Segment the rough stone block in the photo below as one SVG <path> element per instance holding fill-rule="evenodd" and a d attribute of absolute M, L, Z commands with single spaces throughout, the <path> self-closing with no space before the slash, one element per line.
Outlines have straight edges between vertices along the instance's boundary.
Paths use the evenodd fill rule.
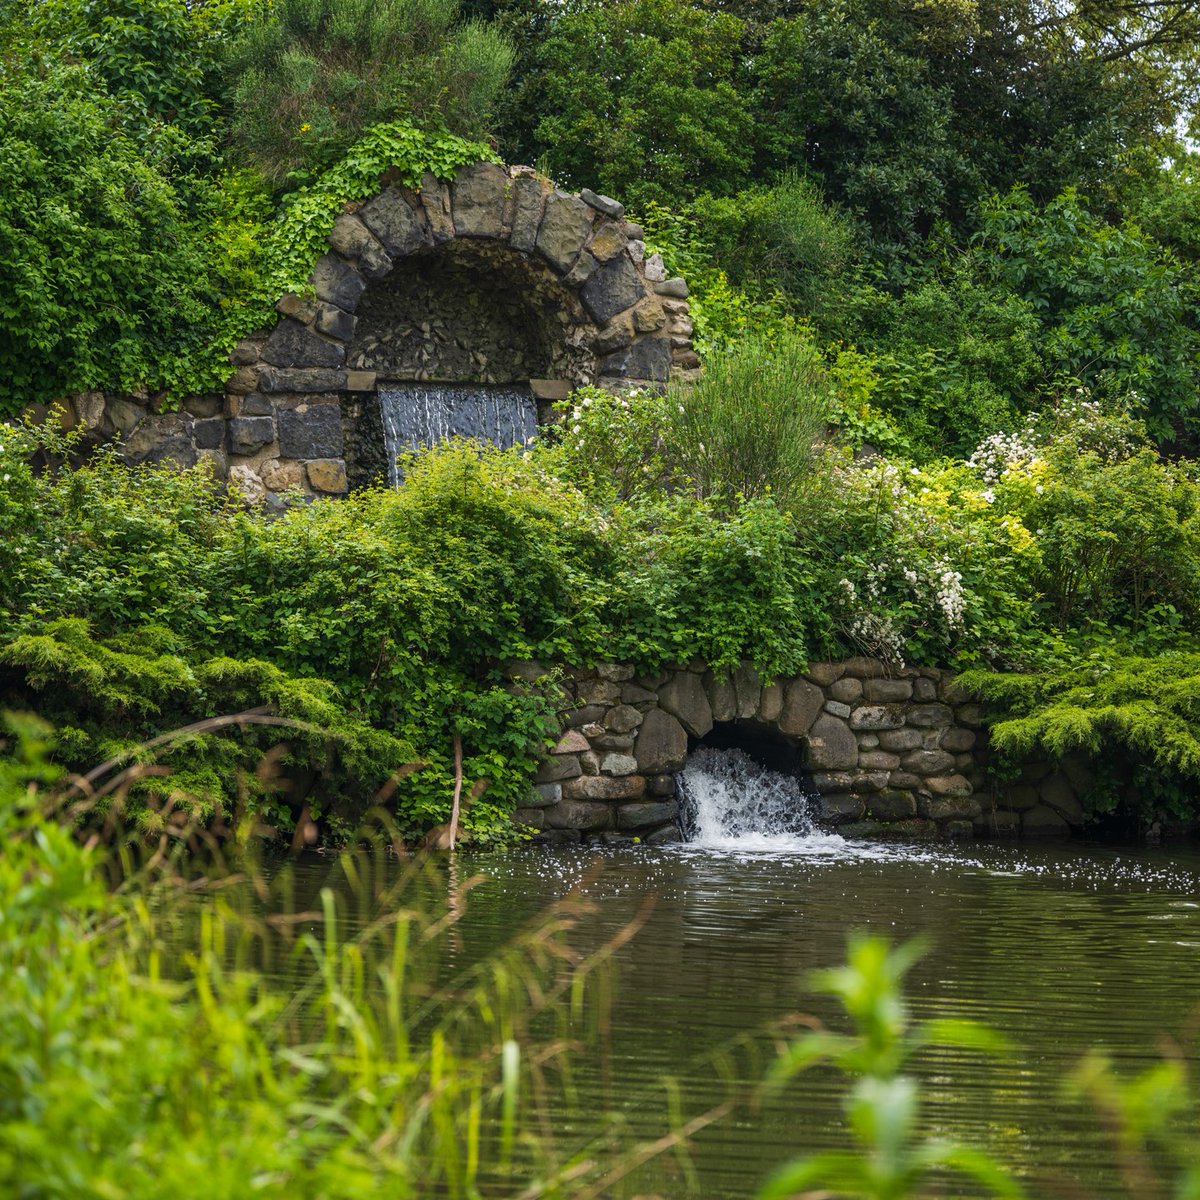
<path fill-rule="evenodd" d="M 270 397 L 259 393 L 252 393 L 242 398 L 234 415 L 241 416 L 274 416 L 275 406 Z"/>
<path fill-rule="evenodd" d="M 615 315 L 632 307 L 643 299 L 645 294 L 642 280 L 636 268 L 624 254 L 607 262 L 594 272 L 583 287 L 580 296 L 586 308 L 598 325 L 603 325 Z"/>
<path fill-rule="evenodd" d="M 592 339 L 592 346 L 596 353 L 605 355 L 630 345 L 635 337 L 631 314 L 625 313 L 617 316 Z"/>
<path fill-rule="evenodd" d="M 856 657 L 845 661 L 844 666 L 845 674 L 857 677 L 861 679 L 881 678 L 887 674 L 887 667 L 881 660 L 865 657 Z"/>
<path fill-rule="evenodd" d="M 547 192 L 545 185 L 534 176 L 522 175 L 513 180 L 510 187 L 510 194 L 512 209 L 512 227 L 508 243 L 514 248 L 526 253 L 533 251 L 543 214 Z"/>
<path fill-rule="evenodd" d="M 865 705 L 853 711 L 850 717 L 851 727 L 856 730 L 885 731 L 901 728 L 905 723 L 905 715 L 901 706 Z"/>
<path fill-rule="evenodd" d="M 814 768 L 828 770 L 846 769 L 857 766 L 859 752 L 856 738 L 845 722 L 828 714 L 823 714 L 816 719 L 808 735 L 809 761 Z"/>
<path fill-rule="evenodd" d="M 851 714 L 851 707 L 847 704 L 839 702 L 835 700 L 827 700 L 824 705 L 824 711 L 841 718 L 849 718 Z"/>
<path fill-rule="evenodd" d="M 686 281 L 681 276 L 655 283 L 654 290 L 658 295 L 682 299 L 686 299 L 690 293 Z"/>
<path fill-rule="evenodd" d="M 590 738 L 594 749 L 616 751 L 622 753 L 630 753 L 634 749 L 635 737 L 631 734 L 618 734 L 606 732 L 602 732 Z"/>
<path fill-rule="evenodd" d="M 779 730 L 786 735 L 799 736 L 809 732 L 821 711 L 825 699 L 824 694 L 818 686 L 805 680 L 795 680 L 787 685 L 782 713 L 778 721 Z"/>
<path fill-rule="evenodd" d="M 709 670 L 703 677 L 705 690 L 710 706 L 713 720 L 718 723 L 732 720 L 736 713 L 736 695 L 732 681 L 728 676 L 718 676 Z"/>
<path fill-rule="evenodd" d="M 193 428 L 193 433 L 195 444 L 198 449 L 217 449 L 222 447 L 224 443 L 226 430 L 226 421 L 220 417 L 212 417 L 205 419 L 197 420 Z"/>
<path fill-rule="evenodd" d="M 860 819 L 865 813 L 865 802 L 860 796 L 835 795 L 833 796 L 822 796 L 819 801 L 819 812 L 821 820 L 836 825 Z"/>
<path fill-rule="evenodd" d="M 402 190 L 394 186 L 386 189 L 366 203 L 359 211 L 358 216 L 383 247 L 384 251 L 393 259 L 409 255 L 429 242 L 426 231 Z M 334 299 L 338 306 L 352 310 L 357 302 L 356 296 L 354 304 L 344 304 Z"/>
<path fill-rule="evenodd" d="M 933 680 L 922 677 L 913 681 L 913 700 L 920 702 L 926 702 L 936 700 L 937 696 L 937 685 Z"/>
<path fill-rule="evenodd" d="M 675 820 L 678 816 L 678 803 L 673 800 L 661 800 L 620 805 L 617 815 L 617 826 L 621 829 L 635 830 L 656 827 Z"/>
<path fill-rule="evenodd" d="M 912 698 L 913 686 L 912 681 L 904 679 L 870 678 L 863 683 L 863 693 L 866 700 L 872 702 L 892 703 L 907 701 Z"/>
<path fill-rule="evenodd" d="M 597 261 L 589 251 L 585 249 L 581 252 L 568 272 L 563 276 L 562 281 L 567 288 L 578 288 L 591 278 L 597 267 Z"/>
<path fill-rule="evenodd" d="M 548 828 L 588 831 L 606 829 L 612 827 L 613 813 L 612 808 L 609 804 L 577 799 L 564 799 L 557 804 L 541 809 L 542 819 Z"/>
<path fill-rule="evenodd" d="M 297 462 L 282 462 L 278 459 L 268 459 L 260 465 L 260 475 L 266 487 L 275 492 L 301 488 L 304 482 L 304 474 L 303 465 Z"/>
<path fill-rule="evenodd" d="M 311 404 L 293 409 L 282 409 L 278 414 L 280 456 L 297 459 L 340 458 L 343 453 L 343 436 L 340 406 L 335 404 Z"/>
<path fill-rule="evenodd" d="M 348 485 L 345 461 L 338 458 L 310 460 L 306 464 L 306 472 L 310 486 L 316 491 L 327 494 L 341 494 L 346 492 Z"/>
<path fill-rule="evenodd" d="M 384 248 L 359 218 L 349 214 L 342 214 L 336 220 L 329 239 L 330 247 L 355 263 L 359 271 L 368 279 L 380 279 L 389 273 L 394 263 Z"/>
<path fill-rule="evenodd" d="M 881 731 L 878 735 L 880 747 L 886 750 L 896 752 L 902 752 L 921 748 L 924 742 L 924 736 L 920 730 L 908 728 Z"/>
<path fill-rule="evenodd" d="M 973 820 L 981 814 L 981 808 L 978 801 L 968 796 L 938 796 L 924 801 L 919 807 L 922 815 L 936 821 L 955 820 Z"/>
<path fill-rule="evenodd" d="M 348 374 L 343 370 L 321 369 L 283 368 L 265 367 L 259 374 L 258 386 L 264 393 L 330 393 L 344 390 Z"/>
<path fill-rule="evenodd" d="M 954 722 L 954 714 L 948 706 L 931 702 L 930 704 L 914 705 L 908 709 L 906 723 L 910 726 L 921 728 L 947 728 Z"/>
<path fill-rule="evenodd" d="M 589 249 L 597 261 L 606 262 L 621 254 L 628 247 L 628 240 L 620 226 L 612 223 L 604 223 L 597 228 L 589 245 Z"/>
<path fill-rule="evenodd" d="M 326 340 L 307 327 L 292 319 L 280 320 L 262 349 L 262 360 L 275 367 L 302 367 L 335 368 L 342 366 L 345 358 L 345 348 L 342 344 Z"/>
<path fill-rule="evenodd" d="M 1072 825 L 1081 825 L 1083 821 L 1083 810 L 1082 805 L 1075 795 L 1068 778 L 1061 772 L 1055 772 L 1040 783 L 1040 798 L 1042 803 L 1053 809 Z"/>
<path fill-rule="evenodd" d="M 578 758 L 572 755 L 559 755 L 542 761 L 534 778 L 536 783 L 551 783 L 576 778 L 583 773 L 582 766 Z"/>
<path fill-rule="evenodd" d="M 259 380 L 262 373 L 257 367 L 239 367 L 226 382 L 226 389 L 230 394 L 243 395 L 255 391 L 259 384 Z"/>
<path fill-rule="evenodd" d="M 246 503 L 256 503 L 265 498 L 266 490 L 262 482 L 252 466 L 245 464 L 237 464 L 229 469 L 229 486 L 232 492 L 236 493 Z"/>
<path fill-rule="evenodd" d="M 1070 826 L 1062 816 L 1047 806 L 1038 804 L 1021 815 L 1021 829 L 1024 836 L 1067 836 L 1070 831 Z"/>
<path fill-rule="evenodd" d="M 689 671 L 676 671 L 658 693 L 658 702 L 662 709 L 678 718 L 688 733 L 696 737 L 704 737 L 712 728 L 714 717 L 712 708 L 700 677 Z"/>
<path fill-rule="evenodd" d="M 590 744 L 584 735 L 577 730 L 572 729 L 566 732 L 553 747 L 551 753 L 557 755 L 582 752 L 590 750 Z"/>
<path fill-rule="evenodd" d="M 683 841 L 682 831 L 677 823 L 673 823 L 655 831 L 642 838 L 646 845 L 656 845 L 675 844 Z"/>
<path fill-rule="evenodd" d="M 894 754 L 878 750 L 860 751 L 859 766 L 865 769 L 874 770 L 892 771 L 900 766 L 900 757 Z"/>
<path fill-rule="evenodd" d="M 944 773 L 953 769 L 954 765 L 953 756 L 940 750 L 922 750 L 913 750 L 904 756 L 901 763 L 904 770 L 920 775 L 930 776 Z"/>
<path fill-rule="evenodd" d="M 911 792 L 898 789 L 888 789 L 869 797 L 867 801 L 867 808 L 870 815 L 878 820 L 891 821 L 914 817 L 918 814 L 916 800 Z"/>
<path fill-rule="evenodd" d="M 845 677 L 835 681 L 827 687 L 826 691 L 830 699 L 845 704 L 852 704 L 861 698 L 863 694 L 863 682 L 857 678 L 851 677 Z"/>
<path fill-rule="evenodd" d="M 591 232 L 587 206 L 578 198 L 557 190 L 547 198 L 543 215 L 535 243 L 538 253 L 561 274 L 569 270 Z"/>
<path fill-rule="evenodd" d="M 365 278 L 347 262 L 336 254 L 330 253 L 323 256 L 314 266 L 311 278 L 317 298 L 353 313 L 367 285 Z"/>
<path fill-rule="evenodd" d="M 806 673 L 808 679 L 819 686 L 824 687 L 832 684 L 844 676 L 846 667 L 840 663 L 826 662 L 810 663 Z"/>
<path fill-rule="evenodd" d="M 494 163 L 482 162 L 459 168 L 451 185 L 451 206 L 456 235 L 469 238 L 499 238 L 503 235 L 504 217 L 511 180 L 504 168 Z"/>
<path fill-rule="evenodd" d="M 582 775 L 563 784 L 564 798 L 600 801 L 615 801 L 640 799 L 645 794 L 645 778 L 637 774 L 628 776 Z"/>
<path fill-rule="evenodd" d="M 604 714 L 606 708 L 597 704 L 586 704 L 568 714 L 564 722 L 565 726 L 569 728 L 579 728 L 598 721 Z"/>
<path fill-rule="evenodd" d="M 577 686 L 576 693 L 578 699 L 588 705 L 609 705 L 619 702 L 620 694 L 620 688 L 615 682 L 596 677 L 581 680 Z"/>
<path fill-rule="evenodd" d="M 643 774 L 659 774 L 683 768 L 687 755 L 687 735 L 683 727 L 677 719 L 661 709 L 651 709 L 646 715 L 637 735 L 635 750 L 638 767 Z"/>
<path fill-rule="evenodd" d="M 969 797 L 973 790 L 969 780 L 959 774 L 933 777 L 925 779 L 924 787 L 936 796 L 947 797 Z"/>
<path fill-rule="evenodd" d="M 946 730 L 941 739 L 941 748 L 953 753 L 962 753 L 970 750 L 975 746 L 977 739 L 977 734 L 973 731 L 966 729 L 953 727 Z"/>
<path fill-rule="evenodd" d="M 421 211 L 434 243 L 440 244 L 454 238 L 455 232 L 452 219 L 448 186 L 427 171 L 422 177 L 418 193 Z"/>
<path fill-rule="evenodd" d="M 603 723 L 610 732 L 621 734 L 627 734 L 643 723 L 643 714 L 631 706 L 622 704 L 610 709 Z"/>
<path fill-rule="evenodd" d="M 629 755 L 614 752 L 610 752 L 605 755 L 601 761 L 600 768 L 600 774 L 614 776 L 629 776 L 638 773 L 638 764 L 636 759 Z"/>
<path fill-rule="evenodd" d="M 321 333 L 344 342 L 349 341 L 353 335 L 356 323 L 355 317 L 333 305 L 322 304 L 315 318 L 314 327 Z"/>
<path fill-rule="evenodd" d="M 275 424 L 272 417 L 234 417 L 227 422 L 228 429 L 229 449 L 231 453 L 244 456 L 251 455 L 275 439 Z"/>
<path fill-rule="evenodd" d="M 123 446 L 123 457 L 128 464 L 173 462 L 185 468 L 197 463 L 197 453 L 192 440 L 193 419 L 189 414 L 173 413 L 145 415 L 128 436 Z"/>
<path fill-rule="evenodd" d="M 580 194 L 582 199 L 593 208 L 616 221 L 620 221 L 624 217 L 625 209 L 623 204 L 605 195 L 596 193 L 588 188 L 583 188 Z"/>
<path fill-rule="evenodd" d="M 784 695 L 784 687 L 779 681 L 763 687 L 759 709 L 759 717 L 763 722 L 773 723 L 779 719 L 783 711 Z"/>
<path fill-rule="evenodd" d="M 648 778 L 647 783 L 647 793 L 652 796 L 659 797 L 675 797 L 677 790 L 676 776 L 672 774 L 664 774 Z"/>
<path fill-rule="evenodd" d="M 672 359 L 669 340 L 659 337 L 644 337 L 627 348 L 604 357 L 600 364 L 601 373 L 614 378 L 665 382 L 669 377 Z"/>
<path fill-rule="evenodd" d="M 377 373 L 373 371 L 351 370 L 345 373 L 344 391 L 353 392 L 369 392 L 375 389 L 377 377 Z"/>

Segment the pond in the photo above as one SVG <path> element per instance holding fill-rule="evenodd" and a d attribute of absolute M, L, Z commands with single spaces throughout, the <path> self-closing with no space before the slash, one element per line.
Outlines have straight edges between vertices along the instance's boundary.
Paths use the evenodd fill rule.
<path fill-rule="evenodd" d="M 803 1011 L 845 1028 L 831 1001 L 808 987 L 807 972 L 843 962 L 848 932 L 867 929 L 898 941 L 925 934 L 931 949 L 908 978 L 914 1015 L 969 1017 L 989 1022 L 1011 1039 L 1014 1049 L 996 1060 L 960 1051 L 937 1051 L 918 1064 L 925 1084 L 923 1122 L 929 1131 L 987 1146 L 1044 1195 L 1123 1196 L 1113 1152 L 1089 1109 L 1064 1099 L 1063 1080 L 1087 1048 L 1107 1047 L 1123 1070 L 1155 1061 L 1163 1034 L 1177 1035 L 1194 1054 L 1200 993 L 1200 855 L 1191 847 L 1117 849 L 1077 845 L 905 845 L 858 842 L 822 832 L 783 832 L 742 830 L 685 845 L 592 851 L 530 848 L 461 857 L 441 867 L 442 882 L 482 872 L 446 952 L 445 972 L 452 972 L 500 947 L 518 926 L 579 885 L 596 905 L 573 939 L 584 952 L 600 946 L 654 901 L 644 925 L 617 955 L 611 1023 L 574 1051 L 572 1088 L 543 1097 L 548 1123 L 565 1142 L 587 1137 L 602 1110 L 619 1114 L 631 1139 L 659 1138 L 669 1123 L 665 1078 L 676 1080 L 683 1114 L 692 1115 L 719 1101 L 728 1082 L 760 1079 L 774 1052 L 761 1030 L 788 1013 Z M 670 1155 L 657 1158 L 614 1195 L 698 1195 L 710 1200 L 749 1198 L 771 1169 L 801 1152 L 843 1144 L 840 1080 L 827 1072 L 800 1076 L 783 1097 L 703 1129 L 691 1142 L 691 1171 Z M 337 875 L 332 862 L 313 857 L 298 866 L 299 899 Z"/>

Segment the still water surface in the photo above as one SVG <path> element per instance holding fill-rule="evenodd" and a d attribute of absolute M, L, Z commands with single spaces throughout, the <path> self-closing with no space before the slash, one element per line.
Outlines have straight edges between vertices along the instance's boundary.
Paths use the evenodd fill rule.
<path fill-rule="evenodd" d="M 771 1059 L 765 1037 L 758 1060 L 743 1046 L 726 1058 L 718 1053 L 790 1012 L 808 1012 L 845 1027 L 830 1001 L 807 987 L 806 972 L 843 961 L 847 932 L 862 928 L 899 940 L 927 934 L 932 949 L 908 979 L 914 1015 L 971 1017 L 992 1023 L 1017 1046 L 999 1061 L 948 1050 L 922 1060 L 925 1126 L 931 1131 L 988 1146 L 1030 1182 L 1037 1196 L 1123 1196 L 1111 1151 L 1090 1112 L 1063 1099 L 1062 1079 L 1086 1048 L 1104 1045 L 1129 1070 L 1153 1061 L 1164 1033 L 1182 1038 L 1193 1055 L 1200 1003 L 1200 855 L 1192 848 L 1114 850 L 1073 846 L 880 846 L 815 833 L 774 836 L 746 832 L 710 844 L 595 852 L 525 849 L 463 858 L 444 871 L 483 872 L 447 952 L 449 973 L 503 945 L 514 928 L 581 883 L 597 907 L 573 937 L 583 951 L 598 946 L 635 916 L 648 894 L 655 906 L 643 929 L 619 952 L 613 1018 L 608 1036 L 594 1037 L 574 1056 L 576 1092 L 546 1100 L 554 1128 L 568 1141 L 587 1133 L 601 1109 L 620 1112 L 636 1138 L 657 1138 L 668 1124 L 663 1077 L 676 1079 L 688 1115 L 720 1100 L 722 1071 L 753 1081 Z M 624 1193 L 730 1200 L 751 1196 L 770 1169 L 802 1151 L 843 1145 L 839 1079 L 816 1071 L 799 1078 L 784 1098 L 704 1130 L 693 1140 L 694 1179 L 670 1157 L 653 1163 Z M 331 863 L 314 858 L 300 865 L 301 894 L 337 877 Z"/>

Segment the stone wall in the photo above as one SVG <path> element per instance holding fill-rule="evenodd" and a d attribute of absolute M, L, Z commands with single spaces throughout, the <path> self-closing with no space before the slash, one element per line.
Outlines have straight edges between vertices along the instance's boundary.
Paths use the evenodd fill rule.
<path fill-rule="evenodd" d="M 377 383 L 423 381 L 505 383 L 528 381 L 536 398 L 547 403 L 588 382 L 614 389 L 663 385 L 672 377 L 690 377 L 698 369 L 684 279 L 667 279 L 661 258 L 647 253 L 640 226 L 625 220 L 621 204 L 587 190 L 569 195 L 529 168 L 481 163 L 461 169 L 451 185 L 426 174 L 418 191 L 394 185 L 340 214 L 329 237 L 329 251 L 313 267 L 311 297 L 282 296 L 275 326 L 241 342 L 231 354 L 232 373 L 221 395 L 190 397 L 179 410 L 167 411 L 163 397 L 87 393 L 67 401 L 66 425 L 83 425 L 95 439 L 121 438 L 128 463 L 173 461 L 189 467 L 203 460 L 250 501 L 270 500 L 288 489 L 312 495 L 338 494 L 377 475 L 380 436 Z"/>
<path fill-rule="evenodd" d="M 690 750 L 719 731 L 723 744 L 766 741 L 793 748 L 817 797 L 817 821 L 850 836 L 957 837 L 1066 834 L 1083 820 L 1079 796 L 1089 783 L 1084 764 L 1029 766 L 1017 786 L 993 792 L 987 778 L 987 738 L 981 706 L 955 686 L 951 673 L 922 667 L 890 672 L 882 661 L 856 657 L 842 662 L 814 663 L 805 675 L 764 685 L 752 667 L 744 666 L 725 678 L 694 664 L 647 677 L 615 663 L 568 675 L 565 686 L 572 705 L 564 732 L 538 772 L 533 799 L 515 818 L 545 842 L 680 840 L 678 780 Z M 545 673 L 540 664 L 519 664 L 512 676 L 532 682 Z"/>

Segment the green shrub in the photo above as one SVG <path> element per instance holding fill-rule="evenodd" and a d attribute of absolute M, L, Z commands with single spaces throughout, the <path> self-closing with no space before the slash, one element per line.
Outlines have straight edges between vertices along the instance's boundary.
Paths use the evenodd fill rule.
<path fill-rule="evenodd" d="M 456 0 L 278 0 L 228 45 L 226 65 L 234 140 L 277 186 L 291 180 L 307 181 L 343 156 L 372 126 L 403 118 L 477 138 L 487 132 L 491 107 L 511 68 L 512 52 L 503 39 L 482 24 L 459 24 Z"/>

